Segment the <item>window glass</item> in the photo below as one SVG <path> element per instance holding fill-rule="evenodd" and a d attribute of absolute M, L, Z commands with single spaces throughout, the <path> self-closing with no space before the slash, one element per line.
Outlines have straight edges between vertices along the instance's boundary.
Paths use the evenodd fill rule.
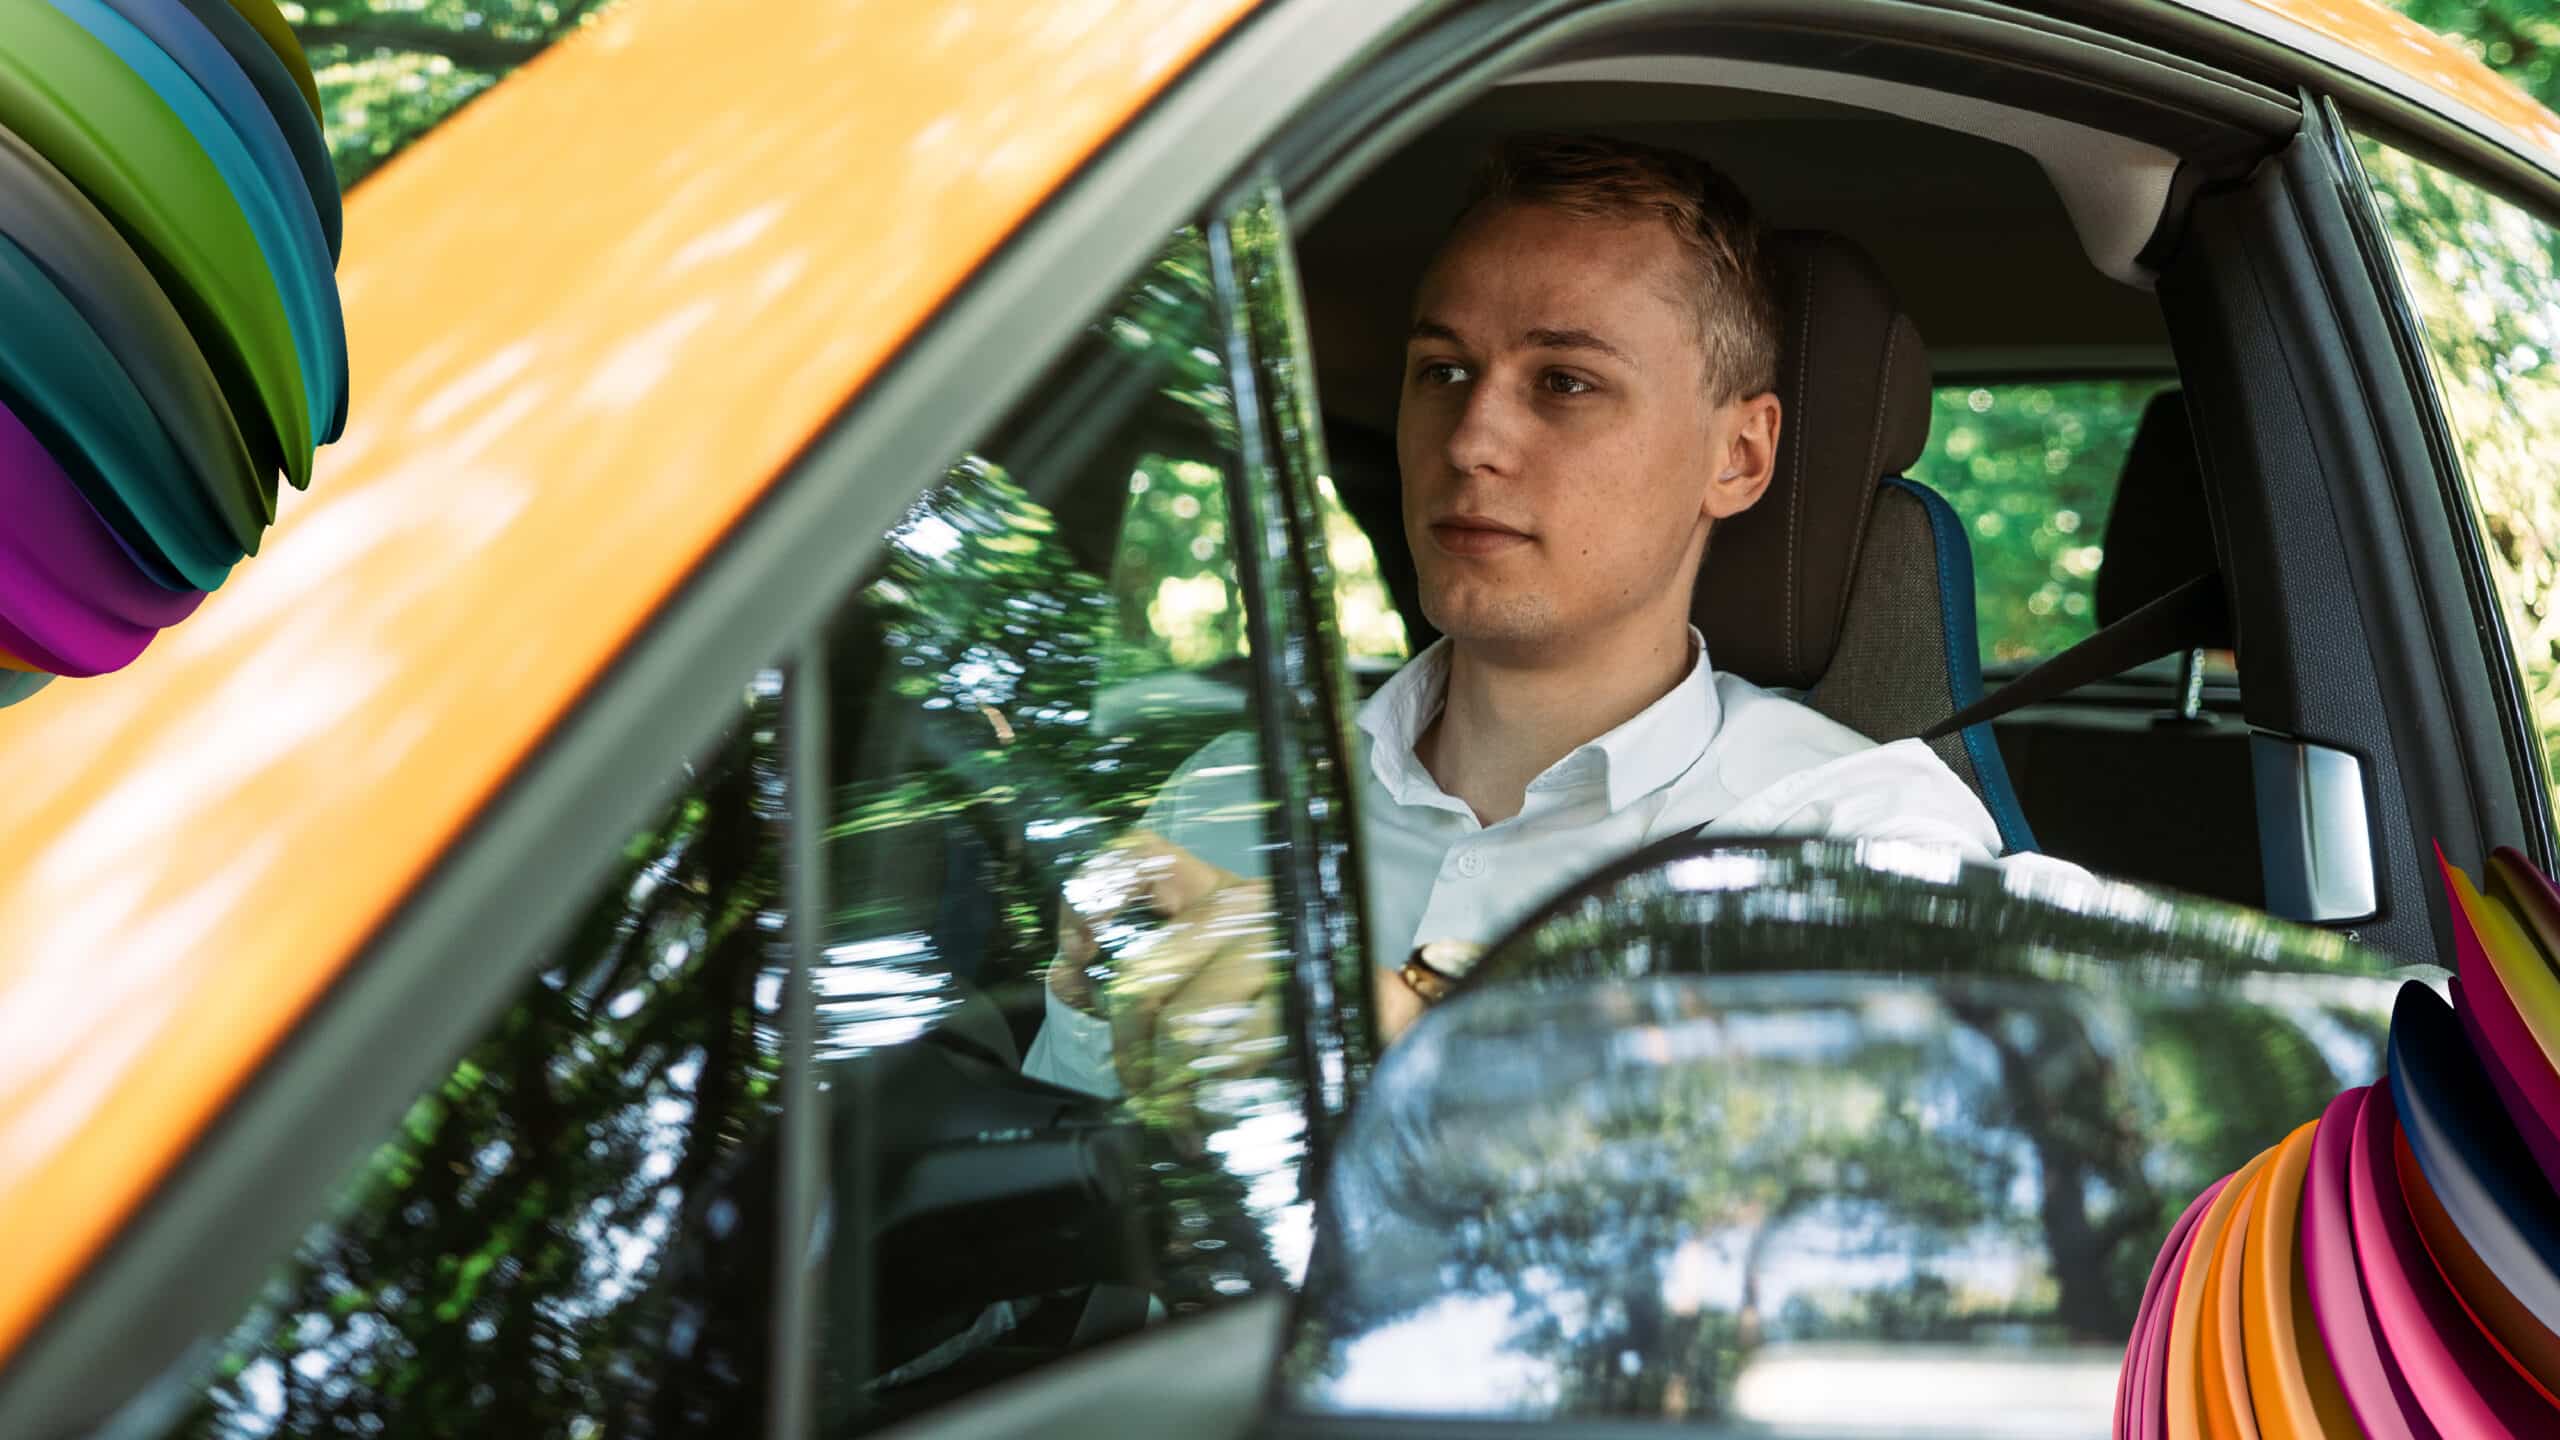
<path fill-rule="evenodd" d="M 1238 571 L 1244 471 L 1211 245 L 1189 230 L 1176 237 L 1011 418 L 955 463 L 893 529 L 884 562 L 833 622 L 828 663 L 837 787 L 829 806 L 817 1045 L 834 1146 L 820 1410 L 826 1434 L 859 1433 L 1129 1330 L 1291 1283 L 1302 1267 L 1309 1225 L 1298 1184 L 1307 1101 L 1280 1019 L 1287 868 L 1275 863 L 1247 576 Z"/>
<path fill-rule="evenodd" d="M 306 0 L 283 0 L 280 9 L 296 31 L 317 82 L 332 160 L 342 187 L 349 186 L 572 29 L 610 7 L 614 0 Z"/>
<path fill-rule="evenodd" d="M 1382 574 L 1375 544 L 1344 506 L 1331 477 L 1319 477 L 1317 491 L 1326 537 L 1327 554 L 1334 570 L 1337 623 L 1345 657 L 1364 670 L 1388 669 L 1410 657 L 1411 649 L 1405 626 Z M 1387 543 L 1402 545 L 1402 537 L 1390 535 Z"/>
<path fill-rule="evenodd" d="M 764 1408 L 777 1074 L 779 784 L 768 677 L 731 735 L 685 772 L 679 796 L 629 842 L 572 933 L 447 1076 L 420 1097 L 344 1188 L 336 1218 L 313 1227 L 247 1317 L 218 1345 L 212 1382 L 171 1434 L 198 1437 L 523 1434 L 555 1436 L 757 1434 Z"/>
<path fill-rule="evenodd" d="M 2103 556 L 2102 536 L 2122 466 L 2148 400 L 2176 383 L 2165 376 L 2128 379 L 2023 381 L 1944 386 L 1933 392 L 1930 439 L 1910 475 L 1943 495 L 1966 525 L 1974 562 L 1978 629 L 1983 663 L 2014 668 L 2060 652 L 2095 632 L 2094 580 Z"/>
<path fill-rule="evenodd" d="M 2399 274 L 2418 320 L 2468 488 L 2478 530 L 2547 765 L 2560 738 L 2560 489 L 2550 477 L 2549 458 L 2560 451 L 2560 231 L 2516 205 L 2376 141 L 2357 142 L 2374 201 L 2397 258 Z"/>

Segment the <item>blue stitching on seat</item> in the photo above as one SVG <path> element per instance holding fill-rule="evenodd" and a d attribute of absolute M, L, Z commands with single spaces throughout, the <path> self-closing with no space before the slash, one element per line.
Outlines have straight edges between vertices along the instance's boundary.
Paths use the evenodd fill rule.
<path fill-rule="evenodd" d="M 1983 697 L 1969 540 L 1961 522 L 1947 501 L 1927 487 L 1901 476 L 1888 476 L 1879 483 L 1899 488 L 1919 500 L 1931 526 L 1940 593 L 1942 623 L 1954 710 L 1963 710 Z M 2038 849 L 1987 722 L 1968 726 L 1960 732 L 1986 802 L 2009 853 L 2032 851 Z"/>

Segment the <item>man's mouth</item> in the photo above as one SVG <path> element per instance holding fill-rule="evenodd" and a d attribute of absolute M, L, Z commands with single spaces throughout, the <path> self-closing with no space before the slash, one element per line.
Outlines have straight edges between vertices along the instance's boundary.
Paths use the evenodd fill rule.
<path fill-rule="evenodd" d="M 1436 546 L 1449 555 L 1467 557 L 1489 556 L 1529 542 L 1530 537 L 1527 532 L 1486 516 L 1463 514 L 1445 517 L 1430 524 L 1429 531 Z"/>

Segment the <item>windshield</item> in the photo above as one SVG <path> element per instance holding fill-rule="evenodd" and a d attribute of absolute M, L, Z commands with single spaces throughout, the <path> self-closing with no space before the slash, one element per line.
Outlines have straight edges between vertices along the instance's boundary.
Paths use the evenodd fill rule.
<path fill-rule="evenodd" d="M 2409 974 L 2331 935 L 2126 885 L 2006 876 L 1897 846 L 1688 847 L 1623 867 L 1555 905 L 1487 958 L 1474 983 L 1423 1019 L 1383 1060 L 1349 1127 L 1324 1194 L 1318 1250 L 1282 1366 L 1281 1391 L 1300 1413 L 1723 1421 L 1748 1434 L 2106 1436 L 2126 1339 L 2162 1238 L 2197 1191 L 2382 1067 L 2392 996 Z"/>

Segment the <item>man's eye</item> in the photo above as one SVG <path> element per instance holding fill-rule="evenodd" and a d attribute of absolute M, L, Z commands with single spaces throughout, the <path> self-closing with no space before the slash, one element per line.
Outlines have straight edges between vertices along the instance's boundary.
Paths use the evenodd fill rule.
<path fill-rule="evenodd" d="M 1426 362 L 1417 370 L 1417 378 L 1424 383 L 1434 385 L 1446 385 L 1459 383 L 1468 377 L 1464 367 L 1448 362 Z"/>
<path fill-rule="evenodd" d="M 1595 388 L 1579 377 L 1565 372 L 1548 372 L 1540 382 L 1549 393 L 1559 395 L 1576 395 L 1589 392 Z"/>

